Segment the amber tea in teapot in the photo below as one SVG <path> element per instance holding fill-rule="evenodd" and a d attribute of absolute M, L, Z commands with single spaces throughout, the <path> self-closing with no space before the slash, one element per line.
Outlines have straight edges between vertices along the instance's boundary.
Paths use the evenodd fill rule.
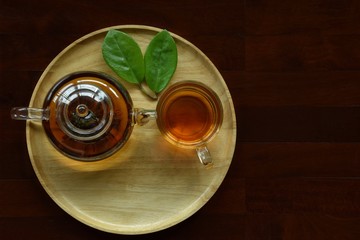
<path fill-rule="evenodd" d="M 136 123 L 142 125 L 152 118 L 156 118 L 156 111 L 133 108 L 133 104 L 130 96 L 125 88 L 119 83 L 108 75 L 100 73 L 86 71 L 88 72 L 78 72 L 67 75 L 60 80 L 52 87 L 45 100 L 42 109 L 36 108 L 14 108 L 11 116 L 15 119 L 29 119 L 42 120 L 43 126 L 49 138 L 55 147 L 66 155 L 75 159 L 89 161 L 102 159 L 110 155 L 123 146 L 127 141 L 131 134 L 133 127 Z"/>

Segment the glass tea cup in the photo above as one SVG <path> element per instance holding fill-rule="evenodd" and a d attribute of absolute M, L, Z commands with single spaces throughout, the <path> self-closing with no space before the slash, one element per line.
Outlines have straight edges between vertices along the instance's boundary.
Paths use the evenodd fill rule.
<path fill-rule="evenodd" d="M 18 107 L 12 109 L 11 114 L 12 118 L 18 120 L 30 120 L 41 121 L 47 135 L 53 145 L 61 152 L 65 155 L 74 159 L 86 161 L 91 161 L 103 159 L 111 155 L 125 144 L 129 138 L 135 124 L 142 125 L 146 124 L 151 119 L 156 119 L 156 110 L 146 110 L 139 108 L 134 108 L 132 100 L 127 90 L 117 81 L 108 75 L 101 73 L 89 71 L 82 71 L 69 74 L 61 79 L 51 88 L 46 97 L 42 108 Z"/>
<path fill-rule="evenodd" d="M 156 108 L 157 114 L 157 124 L 160 131 L 167 141 L 179 147 L 185 148 L 196 149 L 197 155 L 201 163 L 205 165 L 212 164 L 212 158 L 206 144 L 213 139 L 221 127 L 223 119 L 223 109 L 220 99 L 214 91 L 202 83 L 194 81 L 181 81 L 169 86 L 163 93 L 160 98 Z"/>

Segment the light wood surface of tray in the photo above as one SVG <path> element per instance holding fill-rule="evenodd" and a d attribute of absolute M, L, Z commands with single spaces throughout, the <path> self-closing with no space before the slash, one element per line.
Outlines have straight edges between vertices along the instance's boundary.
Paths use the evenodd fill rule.
<path fill-rule="evenodd" d="M 123 148 L 107 159 L 95 162 L 81 162 L 66 157 L 57 151 L 49 141 L 40 122 L 27 121 L 27 144 L 32 165 L 42 185 L 53 200 L 64 210 L 73 217 L 90 226 L 104 231 L 121 234 L 140 234 L 158 231 L 174 225 L 189 217 L 202 207 L 214 194 L 224 179 L 232 160 L 236 139 L 236 122 L 233 104 L 226 84 L 219 72 L 207 57 L 193 45 L 179 36 L 172 34 L 178 47 L 178 67 L 170 84 L 184 80 L 194 80 L 202 82 L 211 87 L 219 96 L 223 104 L 224 112 L 224 121 L 218 135 L 208 146 L 215 162 L 212 168 L 207 169 L 198 161 L 195 151 L 175 147 L 164 140 L 157 128 L 155 121 L 143 126 L 135 126 L 130 139 Z M 119 79 L 106 64 L 102 58 L 101 45 L 109 27 L 89 34 L 79 39 L 67 47 L 51 62 L 42 75 L 33 93 L 30 106 L 35 107 L 42 107 L 46 94 L 60 78 L 72 72 L 86 70 L 104 72 Z M 154 35 L 162 29 L 152 27 L 135 25 L 124 25 L 111 27 L 128 33 L 138 42 L 143 52 Z M 135 85 L 119 80 L 128 90 L 136 107 L 155 109 L 157 102 L 149 99 Z"/>

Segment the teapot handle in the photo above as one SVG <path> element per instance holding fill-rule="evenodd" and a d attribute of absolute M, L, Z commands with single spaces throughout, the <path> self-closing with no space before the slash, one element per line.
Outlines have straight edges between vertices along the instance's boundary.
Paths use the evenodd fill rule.
<path fill-rule="evenodd" d="M 41 121 L 42 120 L 49 120 L 49 117 L 50 113 L 49 109 L 34 108 L 28 107 L 16 107 L 11 109 L 11 113 L 10 114 L 12 119 L 19 120 L 37 120 Z"/>
<path fill-rule="evenodd" d="M 148 110 L 140 108 L 134 108 L 132 114 L 132 125 L 137 124 L 140 126 L 144 125 L 150 121 L 150 120 L 154 120 L 157 118 L 157 114 L 156 110 Z"/>

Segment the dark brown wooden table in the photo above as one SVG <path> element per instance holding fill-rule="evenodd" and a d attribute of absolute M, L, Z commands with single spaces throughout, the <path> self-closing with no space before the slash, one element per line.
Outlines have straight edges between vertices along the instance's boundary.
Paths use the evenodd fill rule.
<path fill-rule="evenodd" d="M 260 239 L 360 239 L 360 2 L 356 0 L 305 0 L 299 1 L 277 0 L 229 0 L 207 1 L 203 0 L 151 1 L 121 1 L 61 0 L 55 1 L 35 0 L 31 1 L 11 0 L 0 0 L 0 119 L 1 123 L 0 192 L 0 239 L 7 239 Z M 193 216 L 173 227 L 156 233 L 138 236 L 115 235 L 93 229 L 75 220 L 56 205 L 44 191 L 34 173 L 27 152 L 25 133 L 25 122 L 10 120 L 9 113 L 11 107 L 27 105 L 37 81 L 45 68 L 58 53 L 73 41 L 86 34 L 101 28 L 123 24 L 141 24 L 165 28 L 189 40 L 202 50 L 220 70 L 231 92 L 236 110 L 238 134 L 235 154 L 228 174 L 220 188 L 211 200 Z"/>

